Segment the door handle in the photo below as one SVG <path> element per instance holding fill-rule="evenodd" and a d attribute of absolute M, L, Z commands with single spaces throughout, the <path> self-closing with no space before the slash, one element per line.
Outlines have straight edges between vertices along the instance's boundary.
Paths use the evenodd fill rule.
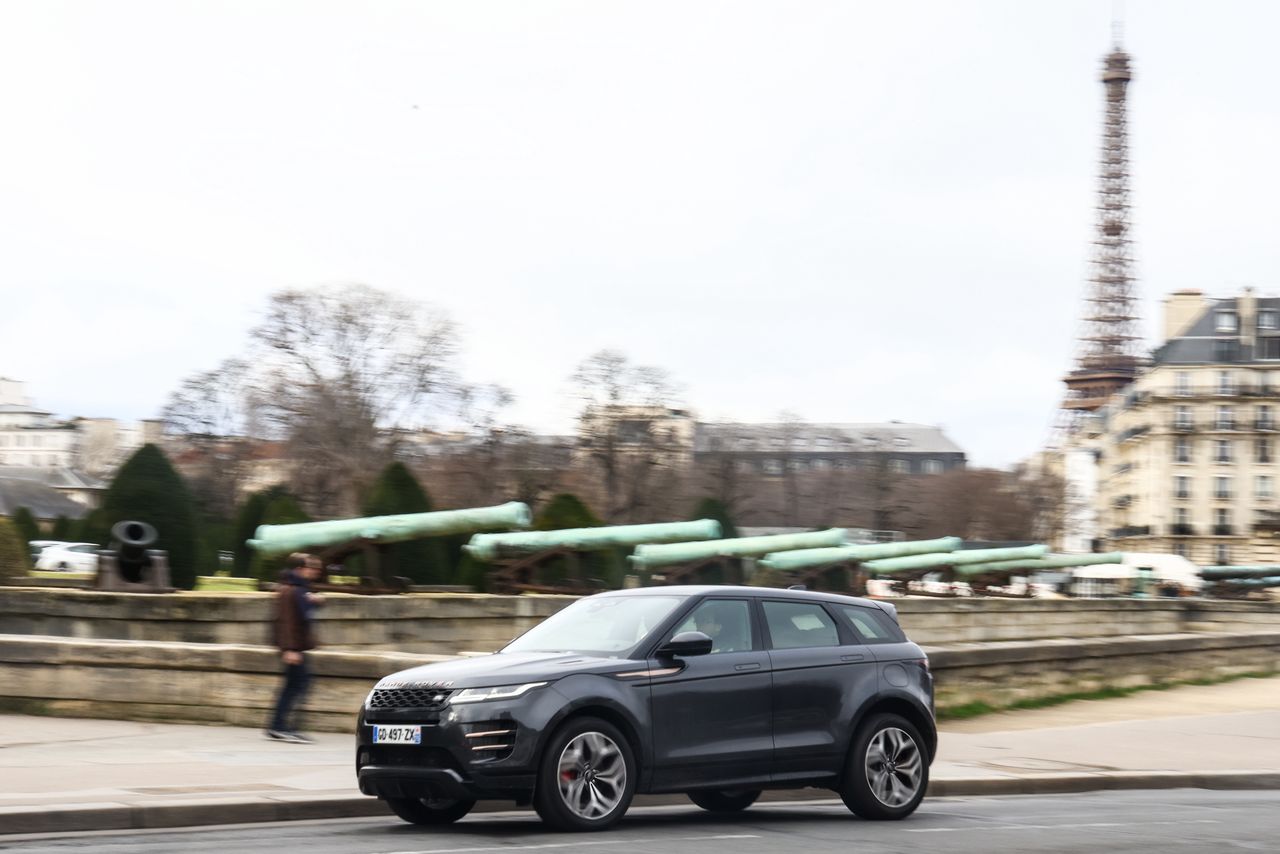
<path fill-rule="evenodd" d="M 746 671 L 759 669 L 762 666 L 758 663 L 744 663 L 735 665 L 734 669 L 737 671 Z"/>
<path fill-rule="evenodd" d="M 847 655 L 843 655 L 840 659 L 844 662 L 852 662 L 865 660 L 866 656 L 862 654 L 851 654 Z"/>

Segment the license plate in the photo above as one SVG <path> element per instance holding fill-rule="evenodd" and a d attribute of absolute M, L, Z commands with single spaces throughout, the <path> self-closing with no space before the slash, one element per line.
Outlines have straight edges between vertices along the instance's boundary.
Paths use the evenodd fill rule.
<path fill-rule="evenodd" d="M 421 726 L 385 726 L 373 725 L 373 743 L 401 744 L 421 744 Z"/>

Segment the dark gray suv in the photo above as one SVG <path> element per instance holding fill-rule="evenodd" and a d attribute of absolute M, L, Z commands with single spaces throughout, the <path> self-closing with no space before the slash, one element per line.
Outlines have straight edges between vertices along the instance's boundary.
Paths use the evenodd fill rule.
<path fill-rule="evenodd" d="M 925 794 L 936 743 L 932 680 L 925 654 L 901 632 L 893 606 L 871 600 L 797 590 L 709 586 L 650 588 L 600 594 L 578 600 L 492 655 L 428 665 L 388 676 L 373 688 L 360 714 L 356 760 L 360 791 L 383 799 L 403 820 L 428 825 L 457 821 L 480 799 L 506 799 L 534 807 L 545 822 L 562 830 L 603 829 L 622 819 L 635 793 L 684 792 L 701 808 L 725 813 L 746 809 L 766 789 L 812 786 L 834 789 L 854 813 L 869 819 L 900 819 L 912 814 Z"/>

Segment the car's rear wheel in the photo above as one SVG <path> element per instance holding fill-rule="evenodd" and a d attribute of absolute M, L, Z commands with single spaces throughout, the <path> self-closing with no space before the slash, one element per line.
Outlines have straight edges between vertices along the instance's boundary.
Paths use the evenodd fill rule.
<path fill-rule="evenodd" d="M 475 800 L 465 800 L 438 798 L 413 799 L 405 798 L 387 798 L 386 802 L 393 812 L 402 819 L 408 822 L 425 826 L 451 824 L 465 816 L 475 805 Z"/>
<path fill-rule="evenodd" d="M 535 809 L 544 822 L 556 829 L 578 831 L 601 830 L 611 826 L 623 817 L 632 799 L 637 779 L 637 766 L 629 743 L 619 730 L 607 721 L 591 717 L 571 719 L 553 735 L 545 748 L 538 774 L 534 798 Z"/>
<path fill-rule="evenodd" d="M 742 811 L 752 805 L 761 794 L 761 790 L 705 790 L 689 792 L 689 797 L 694 804 L 708 811 L 725 813 Z"/>
<path fill-rule="evenodd" d="M 929 761 L 924 742 L 915 726 L 901 716 L 892 714 L 877 714 L 865 721 L 856 733 L 845 774 L 842 798 L 847 807 L 862 818 L 878 820 L 895 820 L 904 818 L 914 812 L 927 790 Z"/>

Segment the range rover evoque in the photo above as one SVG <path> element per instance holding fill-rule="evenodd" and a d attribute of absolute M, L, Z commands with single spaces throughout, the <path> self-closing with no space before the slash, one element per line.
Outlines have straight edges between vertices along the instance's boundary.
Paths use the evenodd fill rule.
<path fill-rule="evenodd" d="M 635 793 L 684 793 L 700 808 L 726 813 L 748 808 L 764 790 L 810 786 L 835 789 L 852 812 L 867 819 L 901 819 L 911 814 L 923 799 L 936 746 L 932 679 L 925 654 L 902 633 L 892 604 L 803 590 L 707 586 L 648 588 L 598 594 L 578 600 L 491 655 L 426 665 L 391 675 L 373 687 L 359 715 L 356 762 L 360 791 L 381 798 L 401 819 L 421 825 L 447 824 L 465 816 L 478 799 L 503 799 L 534 807 L 545 823 L 562 830 L 601 830 L 622 819 Z"/>

